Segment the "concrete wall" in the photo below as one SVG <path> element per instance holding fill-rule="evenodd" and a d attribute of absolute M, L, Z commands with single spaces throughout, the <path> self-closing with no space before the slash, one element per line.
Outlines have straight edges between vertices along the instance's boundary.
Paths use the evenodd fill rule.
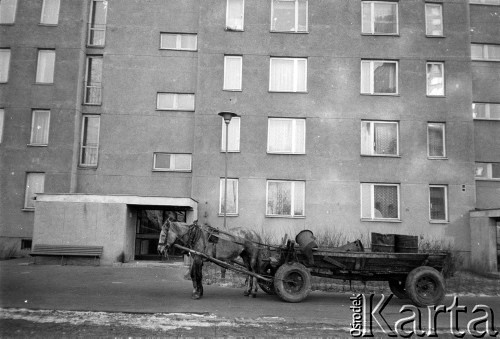
<path fill-rule="evenodd" d="M 472 61 L 472 77 L 473 101 L 484 103 L 500 103 L 500 62 L 478 61 Z M 471 37 L 472 43 L 491 44 L 500 44 L 500 13 L 497 6 L 470 5 Z M 478 162 L 483 162 L 500 163 L 500 121 L 490 120 L 476 120 L 474 123 L 474 137 L 475 159 Z M 477 180 L 476 185 L 477 197 L 476 208 L 481 209 L 485 209 L 500 208 L 500 182 L 493 180 Z"/>
<path fill-rule="evenodd" d="M 222 218 L 218 215 L 219 179 L 224 176 L 224 154 L 220 152 L 221 120 L 216 114 L 224 109 L 241 114 L 241 152 L 229 155 L 229 177 L 239 178 L 239 216 L 229 218 L 228 225 L 255 228 L 279 240 L 285 233 L 293 235 L 303 228 L 310 228 L 317 232 L 345 233 L 350 239 L 361 237 L 368 244 L 370 232 L 421 234 L 426 242 L 441 239 L 454 243 L 458 249 L 469 251 L 468 211 L 474 207 L 475 194 L 473 172 L 473 129 L 470 108 L 472 99 L 469 55 L 468 6 L 464 3 L 444 3 L 445 38 L 425 38 L 424 2 L 399 3 L 400 33 L 398 37 L 364 36 L 360 34 L 361 8 L 359 1 L 309 1 L 309 34 L 270 33 L 270 2 L 245 0 L 245 32 L 224 31 L 225 17 L 225 1 L 202 1 L 199 37 L 199 74 L 194 146 L 196 170 L 193 174 L 193 198 L 200 202 L 200 220 L 216 226 L 222 224 Z M 401 183 L 401 222 L 369 222 L 360 220 L 360 182 Z M 306 218 L 270 218 L 265 216 L 267 179 L 306 180 Z M 400 158 L 365 157 L 360 155 L 360 126 L 363 119 L 400 121 Z M 266 153 L 268 117 L 306 117 L 306 155 L 278 155 Z M 399 60 L 399 96 L 369 96 L 360 94 L 360 60 L 366 58 Z M 269 56 L 308 57 L 308 93 L 269 93 Z M 449 189 L 449 223 L 429 223 L 428 184 L 447 184 Z M 446 122 L 448 159 L 444 160 L 428 160 L 426 148 L 427 142 L 426 126 L 429 121 Z M 243 54 L 243 92 L 222 91 L 224 54 Z M 444 61 L 446 77 L 446 96 L 442 98 L 426 97 L 425 61 Z"/>
<path fill-rule="evenodd" d="M 66 245 L 75 245 L 104 246 L 103 254 L 100 261 L 102 265 L 111 264 L 120 260 L 122 253 L 129 253 L 125 245 L 128 222 L 126 204 L 115 204 L 83 202 L 60 202 L 56 203 L 43 201 L 36 202 L 35 225 L 33 232 L 33 244 Z"/>
<path fill-rule="evenodd" d="M 26 172 L 45 172 L 45 192 L 70 192 L 72 188 L 72 175 L 74 168 L 74 125 L 79 113 L 77 108 L 79 92 L 83 34 L 85 27 L 83 17 L 86 1 L 75 0 L 61 1 L 59 22 L 57 26 L 40 25 L 42 0 L 36 1 L 18 1 L 15 23 L 11 25 L 0 25 L 0 47 L 11 49 L 10 69 L 8 83 L 0 85 L 0 107 L 5 109 L 5 120 L 3 128 L 3 139 L 0 145 L 0 219 L 0 238 L 2 243 L 12 243 L 20 250 L 20 239 L 31 239 L 34 219 L 33 210 L 23 210 L 26 179 Z M 49 143 L 46 147 L 29 147 L 33 109 L 47 109 L 51 111 L 50 120 Z M 41 85 L 35 83 L 38 48 L 56 49 L 54 83 Z"/>

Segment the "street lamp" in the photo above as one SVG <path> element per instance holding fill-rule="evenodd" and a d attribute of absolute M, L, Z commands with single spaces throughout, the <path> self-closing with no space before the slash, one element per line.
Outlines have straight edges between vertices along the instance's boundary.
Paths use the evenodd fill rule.
<path fill-rule="evenodd" d="M 224 229 L 227 229 L 226 221 L 227 209 L 227 182 L 228 162 L 227 158 L 228 150 L 228 127 L 230 122 L 232 118 L 240 116 L 235 113 L 229 112 L 221 112 L 217 114 L 222 117 L 224 119 L 225 125 L 225 165 L 224 188 Z"/>

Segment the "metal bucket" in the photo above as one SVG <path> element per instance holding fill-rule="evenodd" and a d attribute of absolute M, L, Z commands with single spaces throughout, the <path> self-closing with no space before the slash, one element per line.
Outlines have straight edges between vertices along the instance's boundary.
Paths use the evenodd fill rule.
<path fill-rule="evenodd" d="M 405 235 L 395 234 L 395 252 L 398 253 L 418 253 L 418 236 Z"/>
<path fill-rule="evenodd" d="M 371 232 L 371 248 L 372 252 L 388 252 L 392 253 L 395 252 L 395 235 L 393 234 L 383 234 Z"/>
<path fill-rule="evenodd" d="M 312 231 L 308 230 L 304 230 L 300 232 L 299 233 L 295 238 L 296 243 L 297 243 L 302 247 L 306 247 L 308 246 L 312 248 L 318 246 L 315 242 L 315 238 Z"/>

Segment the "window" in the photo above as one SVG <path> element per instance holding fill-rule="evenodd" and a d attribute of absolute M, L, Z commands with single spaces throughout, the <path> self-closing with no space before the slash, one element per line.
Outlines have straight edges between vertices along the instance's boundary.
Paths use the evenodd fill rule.
<path fill-rule="evenodd" d="M 243 31 L 244 27 L 244 0 L 227 0 L 226 19 L 226 29 L 228 30 Z"/>
<path fill-rule="evenodd" d="M 0 109 L 0 144 L 1 144 L 3 140 L 3 136 L 4 124 L 5 116 L 4 109 Z"/>
<path fill-rule="evenodd" d="M 385 184 L 363 183 L 361 185 L 361 217 L 364 219 L 388 219 L 399 220 L 399 194 L 400 189 L 399 184 Z"/>
<path fill-rule="evenodd" d="M 11 53 L 10 49 L 0 49 L 0 83 L 4 83 L 8 82 L 9 71 L 10 65 L 10 61 Z"/>
<path fill-rule="evenodd" d="M 0 3 L 0 24 L 13 24 L 15 21 L 16 10 L 17 4 L 17 0 L 1 0 Z"/>
<path fill-rule="evenodd" d="M 267 152 L 270 153 L 299 154 L 305 154 L 305 119 L 270 118 L 268 121 L 268 141 Z"/>
<path fill-rule="evenodd" d="M 197 34 L 181 34 L 165 33 L 161 33 L 161 44 L 160 48 L 163 49 L 177 50 L 196 51 L 197 49 Z"/>
<path fill-rule="evenodd" d="M 445 96 L 444 73 L 444 63 L 438 62 L 440 63 L 434 62 L 429 62 L 426 64 L 427 70 L 427 96 Z"/>
<path fill-rule="evenodd" d="M 224 56 L 224 81 L 223 90 L 239 91 L 243 90 L 242 89 L 242 56 Z"/>
<path fill-rule="evenodd" d="M 227 203 L 226 201 L 227 210 L 226 215 L 234 215 L 238 214 L 238 179 L 232 179 L 228 178 L 227 181 Z M 220 178 L 220 195 L 219 214 L 224 214 L 224 204 L 225 186 L 225 182 L 224 178 Z"/>
<path fill-rule="evenodd" d="M 240 152 L 240 117 L 235 117 L 231 119 L 231 120 L 228 126 L 228 152 Z M 226 125 L 223 118 L 221 119 L 222 123 L 222 134 L 221 151 L 224 152 L 226 143 Z"/>
<path fill-rule="evenodd" d="M 48 144 L 49 133 L 50 119 L 50 110 L 34 110 L 32 113 L 32 123 L 31 134 L 30 145 L 45 146 Z"/>
<path fill-rule="evenodd" d="M 425 6 L 426 31 L 426 36 L 443 36 L 443 25 L 442 4 L 436 4 L 426 3 Z"/>
<path fill-rule="evenodd" d="M 191 171 L 191 154 L 177 154 L 163 153 L 157 152 L 159 153 L 154 153 L 154 159 L 153 170 L 160 171 L 185 171 L 183 172 Z"/>
<path fill-rule="evenodd" d="M 105 44 L 106 22 L 107 13 L 108 5 L 108 1 L 104 0 L 91 0 L 90 16 L 88 30 L 88 40 L 87 42 L 88 46 L 97 47 L 103 47 Z"/>
<path fill-rule="evenodd" d="M 370 121 L 361 121 L 361 155 L 380 156 L 399 156 L 399 131 L 398 122 Z"/>
<path fill-rule="evenodd" d="M 43 3 L 41 15 L 41 23 L 44 24 L 57 25 L 58 23 L 60 4 L 60 0 L 44 0 Z"/>
<path fill-rule="evenodd" d="M 477 162 L 475 165 L 475 178 L 478 179 L 491 179 L 500 180 L 500 163 L 483 163 Z"/>
<path fill-rule="evenodd" d="M 24 209 L 34 209 L 35 206 L 34 203 L 36 197 L 36 193 L 44 193 L 44 189 L 45 173 L 36 173 L 32 172 L 27 174 L 26 183 L 25 196 Z"/>
<path fill-rule="evenodd" d="M 271 27 L 271 31 L 278 32 L 307 32 L 308 28 L 308 0 L 272 0 Z"/>
<path fill-rule="evenodd" d="M 167 93 L 157 93 L 157 109 L 162 110 L 177 110 L 190 111 L 194 111 L 195 98 L 194 94 Z"/>
<path fill-rule="evenodd" d="M 500 45 L 476 44 L 471 44 L 471 56 L 472 60 L 493 61 L 500 61 Z"/>
<path fill-rule="evenodd" d="M 83 167 L 93 167 L 97 166 L 98 162 L 99 137 L 100 129 L 100 115 L 84 115 L 82 121 L 82 127 L 80 151 L 80 158 L 79 165 Z"/>
<path fill-rule="evenodd" d="M 32 240 L 30 239 L 22 239 L 21 242 L 21 250 L 30 250 L 32 247 Z"/>
<path fill-rule="evenodd" d="M 362 3 L 362 34 L 385 35 L 398 35 L 398 3 L 392 2 L 364 1 Z"/>
<path fill-rule="evenodd" d="M 374 60 L 361 60 L 361 93 L 366 94 L 386 95 L 397 94 L 398 92 L 398 61 Z"/>
<path fill-rule="evenodd" d="M 442 158 L 446 156 L 445 139 L 445 123 L 428 123 L 427 127 L 428 141 L 428 157 L 433 158 Z"/>
<path fill-rule="evenodd" d="M 307 59 L 303 58 L 270 58 L 270 81 L 269 90 L 275 92 L 303 92 L 307 91 Z"/>
<path fill-rule="evenodd" d="M 472 4 L 477 4 L 494 5 L 500 5 L 500 0 L 469 0 L 469 3 Z"/>
<path fill-rule="evenodd" d="M 267 180 L 267 203 L 266 216 L 304 217 L 305 215 L 305 181 L 285 181 Z"/>
<path fill-rule="evenodd" d="M 498 120 L 500 120 L 500 104 L 498 103 L 473 103 L 472 105 L 473 117 L 475 119 Z"/>
<path fill-rule="evenodd" d="M 429 190 L 430 188 L 430 193 L 429 197 L 430 203 L 430 221 L 448 221 L 447 200 L 447 187 L 443 185 L 430 185 Z"/>
<path fill-rule="evenodd" d="M 102 102 L 102 76 L 103 56 L 88 56 L 86 64 L 85 83 L 85 87 L 84 104 L 95 105 L 100 105 Z"/>
<path fill-rule="evenodd" d="M 55 50 L 38 50 L 38 57 L 36 79 L 36 83 L 53 83 L 54 81 L 55 54 Z"/>

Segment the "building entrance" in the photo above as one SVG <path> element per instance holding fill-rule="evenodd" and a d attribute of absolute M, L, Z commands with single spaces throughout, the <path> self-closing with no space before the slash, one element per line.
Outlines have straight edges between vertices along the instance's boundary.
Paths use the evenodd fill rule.
<path fill-rule="evenodd" d="M 151 208 L 142 208 L 137 211 L 136 229 L 135 248 L 135 260 L 160 260 L 161 257 L 157 251 L 159 236 L 161 231 L 161 227 L 168 217 L 176 221 L 182 222 L 186 222 L 186 210 L 171 208 L 160 209 L 153 207 Z M 171 248 L 169 251 L 169 258 L 182 258 L 182 256 L 176 248 Z"/>

